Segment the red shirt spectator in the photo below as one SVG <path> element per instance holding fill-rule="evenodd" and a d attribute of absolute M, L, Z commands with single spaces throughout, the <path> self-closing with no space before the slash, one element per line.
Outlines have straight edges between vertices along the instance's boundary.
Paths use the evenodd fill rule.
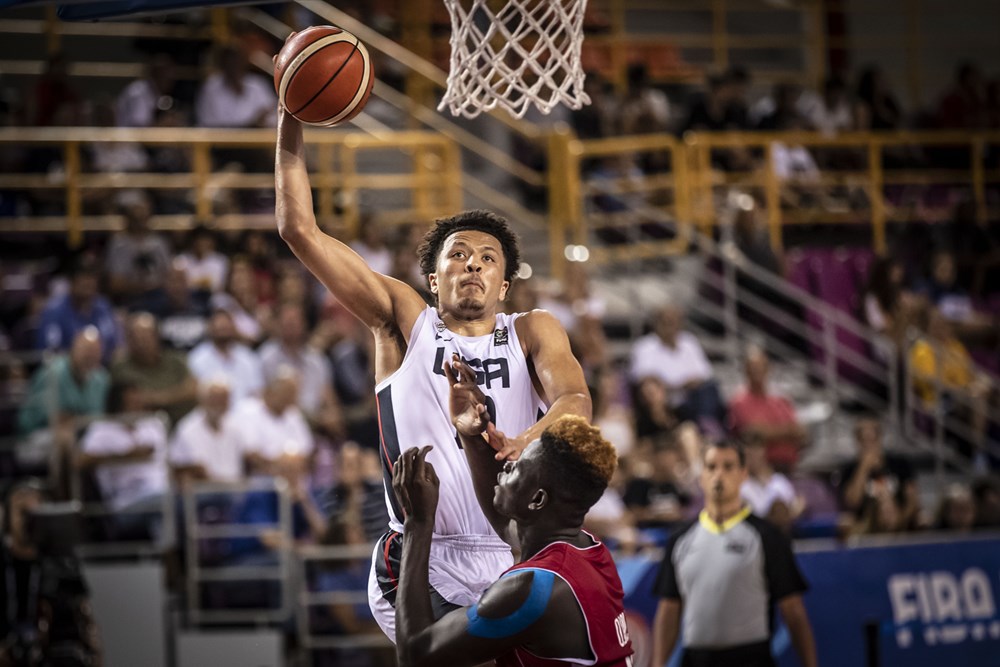
<path fill-rule="evenodd" d="M 729 406 L 729 426 L 737 435 L 762 442 L 766 448 L 768 462 L 778 471 L 786 473 L 794 469 L 799 457 L 799 451 L 805 440 L 805 430 L 798 422 L 793 405 L 783 397 L 768 393 L 767 380 L 769 363 L 765 352 L 759 348 L 753 348 L 748 352 L 745 364 L 747 387 L 732 399 Z"/>

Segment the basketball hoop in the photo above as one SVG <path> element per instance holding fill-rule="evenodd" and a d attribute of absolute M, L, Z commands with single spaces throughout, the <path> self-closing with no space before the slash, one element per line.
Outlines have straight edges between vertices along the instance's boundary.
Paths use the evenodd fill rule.
<path fill-rule="evenodd" d="M 560 102 L 576 110 L 591 101 L 584 91 L 584 74 L 580 60 L 586 0 L 444 0 L 450 14 L 452 27 L 450 71 L 445 95 L 437 109 L 449 108 L 453 115 L 471 118 L 499 106 L 517 118 L 523 117 L 532 103 L 546 115 Z M 489 5 L 500 8 L 495 12 Z"/>

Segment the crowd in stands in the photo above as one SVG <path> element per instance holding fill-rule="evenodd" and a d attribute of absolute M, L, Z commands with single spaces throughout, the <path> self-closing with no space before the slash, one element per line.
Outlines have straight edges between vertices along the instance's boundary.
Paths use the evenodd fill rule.
<path fill-rule="evenodd" d="M 107 236 L 89 235 L 85 249 L 37 276 L 5 256 L 0 273 L 7 282 L 31 287 L 3 299 L 0 350 L 13 353 L 2 368 L 0 428 L 16 445 L 0 449 L 0 472 L 4 477 L 45 476 L 55 497 L 79 495 L 105 503 L 115 514 L 90 536 L 95 539 L 159 539 L 163 532 L 156 513 L 177 491 L 199 483 L 278 478 L 290 488 L 296 510 L 295 542 L 346 545 L 369 544 L 387 523 L 375 409 L 372 337 L 285 250 L 274 231 L 219 231 L 208 221 L 183 233 L 155 232 L 148 223 L 154 214 L 192 211 L 191 202 L 170 192 L 130 190 L 111 197 L 97 190 L 83 203 L 89 212 L 121 212 L 125 229 Z M 742 386 L 724 386 L 681 308 L 672 304 L 649 316 L 646 331 L 621 359 L 612 355 L 604 325 L 604 304 L 591 292 L 584 264 L 574 263 L 562 284 L 532 279 L 515 284 L 506 305 L 511 311 L 546 308 L 563 323 L 591 384 L 595 422 L 619 449 L 621 465 L 612 484 L 588 517 L 588 527 L 626 551 L 663 543 L 669 528 L 700 510 L 700 448 L 708 441 L 735 437 L 744 443 L 750 476 L 743 490 L 748 505 L 795 536 L 846 536 L 937 529 L 957 531 L 1000 528 L 1000 462 L 981 442 L 996 437 L 997 385 L 980 367 L 997 361 L 995 274 L 1000 263 L 1000 234 L 962 207 L 926 241 L 901 236 L 890 254 L 873 262 L 854 312 L 891 343 L 873 353 L 908 355 L 914 393 L 929 412 L 941 404 L 964 425 L 947 439 L 979 475 L 946 488 L 937 507 L 922 504 L 916 475 L 927 459 L 914 459 L 891 414 L 855 416 L 856 454 L 834 470 L 802 470 L 799 461 L 821 435 L 798 418 L 794 397 L 782 395 L 769 381 L 773 352 L 751 345 L 741 358 L 746 377 Z M 853 88 L 836 76 L 815 92 L 784 84 L 758 100 L 749 99 L 751 76 L 738 68 L 709 79 L 706 90 L 681 104 L 651 84 L 641 67 L 630 70 L 628 93 L 618 98 L 598 76 L 587 78 L 593 103 L 570 118 L 579 137 L 592 138 L 653 131 L 813 129 L 825 133 L 923 127 L 1000 129 L 1000 79 L 987 82 L 975 66 L 963 65 L 935 113 L 905 112 L 877 67 L 862 72 Z M 146 76 L 127 85 L 115 100 L 87 100 L 67 76 L 65 60 L 54 57 L 24 108 L 9 111 L 11 122 L 29 125 L 264 127 L 273 125 L 276 100 L 270 83 L 250 70 L 244 49 L 222 50 L 216 71 L 194 89 L 176 80 L 169 57 L 153 57 Z M 371 217 L 351 245 L 372 267 L 427 292 L 415 258 L 421 223 L 388 230 Z M 87 150 L 87 168 L 101 173 L 186 170 L 191 156 L 179 147 L 93 146 Z M 782 145 L 774 156 L 782 179 L 850 165 L 854 156 Z M 786 259 L 765 241 L 751 207 L 736 225 L 738 246 L 751 261 L 778 275 L 786 274 Z M 641 176 L 664 166 L 651 157 L 609 159 L 589 168 L 592 180 Z M 13 171 L 42 172 L 58 169 L 59 152 L 5 150 L 0 160 Z M 760 156 L 735 148 L 714 157 L 720 170 L 749 171 Z M 8 205 L 4 210 L 61 213 L 62 200 L 37 198 Z M 594 199 L 602 210 L 628 210 L 629 195 L 611 191 Z M 261 169 L 261 156 L 219 152 L 216 162 Z M 240 197 L 215 208 L 267 211 L 266 198 Z M 812 198 L 830 204 L 836 194 L 805 187 L 790 206 Z M 367 573 L 344 569 L 331 578 L 363 580 Z M 888 158 L 927 165 L 928 156 L 908 154 Z M 283 543 L 262 533 L 259 546 L 266 551 Z M 336 622 L 351 629 L 359 616 L 347 614 Z"/>

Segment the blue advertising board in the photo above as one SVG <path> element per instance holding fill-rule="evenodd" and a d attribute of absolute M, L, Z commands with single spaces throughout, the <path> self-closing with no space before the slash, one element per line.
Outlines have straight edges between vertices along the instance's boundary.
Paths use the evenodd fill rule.
<path fill-rule="evenodd" d="M 865 625 L 874 623 L 882 667 L 1000 667 L 1000 613 L 997 606 L 1000 592 L 1000 536 L 966 539 L 948 539 L 839 548 L 798 553 L 798 562 L 811 588 L 804 598 L 816 639 L 820 662 L 825 667 L 866 667 Z M 650 665 L 652 621 L 657 602 L 650 592 L 660 563 L 644 558 L 632 558 L 619 561 L 636 658 L 635 667 Z M 787 631 L 779 625 L 772 643 L 781 667 L 798 667 Z"/>

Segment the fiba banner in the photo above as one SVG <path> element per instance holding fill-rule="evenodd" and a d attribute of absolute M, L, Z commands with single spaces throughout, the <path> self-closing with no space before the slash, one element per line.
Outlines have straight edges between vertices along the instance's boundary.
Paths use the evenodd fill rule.
<path fill-rule="evenodd" d="M 941 536 L 943 541 L 874 544 L 797 553 L 798 562 L 811 588 L 805 597 L 822 665 L 867 666 L 866 625 L 877 629 L 873 635 L 883 667 L 941 667 L 1000 667 L 1000 536 L 956 540 L 951 536 Z M 638 557 L 619 561 L 632 639 L 637 652 L 635 666 L 650 665 L 652 621 L 657 602 L 650 593 L 660 563 Z M 798 666 L 787 630 L 779 624 L 772 645 L 782 667 Z"/>

